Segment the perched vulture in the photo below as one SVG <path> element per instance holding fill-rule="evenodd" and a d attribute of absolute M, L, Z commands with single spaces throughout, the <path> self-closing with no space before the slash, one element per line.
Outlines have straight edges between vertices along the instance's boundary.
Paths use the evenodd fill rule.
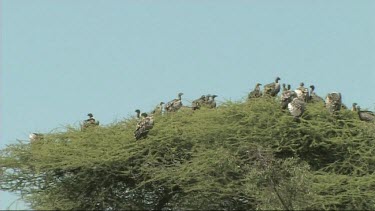
<path fill-rule="evenodd" d="M 303 101 L 306 102 L 309 100 L 309 93 L 308 89 L 304 87 L 304 83 L 302 81 L 300 84 L 300 87 L 295 90 L 296 93 L 298 98 L 299 98 Z"/>
<path fill-rule="evenodd" d="M 29 139 L 31 143 L 42 139 L 44 135 L 40 133 L 32 133 L 30 134 L 29 135 Z"/>
<path fill-rule="evenodd" d="M 282 92 L 284 92 L 288 90 L 285 83 L 283 83 L 282 86 L 283 90 L 282 88 Z"/>
<path fill-rule="evenodd" d="M 353 103 L 352 106 L 351 112 L 352 111 L 356 112 L 357 110 L 357 103 Z"/>
<path fill-rule="evenodd" d="M 310 92 L 309 101 L 314 103 L 317 102 L 324 102 L 323 98 L 322 98 L 315 93 L 315 87 L 314 85 L 310 85 Z"/>
<path fill-rule="evenodd" d="M 209 108 L 216 108 L 215 96 L 216 97 L 218 96 L 216 95 L 212 95 L 210 99 L 208 100 L 207 104 Z"/>
<path fill-rule="evenodd" d="M 90 117 L 88 118 L 90 119 L 84 120 L 83 124 L 81 128 L 81 130 L 84 130 L 89 127 L 93 126 L 97 126 L 99 125 L 99 121 L 97 121 L 93 118 L 93 114 L 91 113 L 90 113 L 86 115 Z"/>
<path fill-rule="evenodd" d="M 211 94 L 207 94 L 204 99 L 201 103 L 201 106 L 206 107 L 208 107 L 208 103 L 210 98 L 211 98 Z"/>
<path fill-rule="evenodd" d="M 253 91 L 251 91 L 248 95 L 248 99 L 254 98 L 258 98 L 262 96 L 262 93 L 260 87 L 262 84 L 258 83 L 257 83 Z"/>
<path fill-rule="evenodd" d="M 135 111 L 137 115 L 136 116 L 137 119 L 140 119 L 142 117 L 140 115 L 141 113 L 139 109 L 136 109 Z"/>
<path fill-rule="evenodd" d="M 147 136 L 148 132 L 153 128 L 154 122 L 153 118 L 152 116 L 148 116 L 146 113 L 142 113 L 141 116 L 142 119 L 139 121 L 136 127 L 136 129 L 134 133 L 135 139 L 138 140 L 142 138 Z"/>
<path fill-rule="evenodd" d="M 204 95 L 201 96 L 201 97 L 197 99 L 192 102 L 192 109 L 195 110 L 199 109 L 201 107 L 205 100 L 206 96 Z"/>
<path fill-rule="evenodd" d="M 174 112 L 180 109 L 182 106 L 181 95 L 182 97 L 183 93 L 179 93 L 178 96 L 178 98 L 173 100 L 169 102 L 165 105 L 165 111 L 168 112 Z"/>
<path fill-rule="evenodd" d="M 341 93 L 336 92 L 332 92 L 327 95 L 325 101 L 325 105 L 328 110 L 330 113 L 334 113 L 340 111 L 342 104 L 342 100 Z"/>
<path fill-rule="evenodd" d="M 287 89 L 281 93 L 281 107 L 282 109 L 286 109 L 287 108 L 289 103 L 293 101 L 292 100 L 296 97 L 297 97 L 297 94 L 293 91 Z"/>
<path fill-rule="evenodd" d="M 156 114 L 161 115 L 163 112 L 163 106 L 165 103 L 164 102 L 160 102 L 151 113 L 154 114 Z"/>
<path fill-rule="evenodd" d="M 263 95 L 275 96 L 279 93 L 280 89 L 280 85 L 279 80 L 281 80 L 278 76 L 275 80 L 275 82 L 265 85 L 264 88 Z"/>
<path fill-rule="evenodd" d="M 357 110 L 360 120 L 368 122 L 372 122 L 375 121 L 375 113 L 371 111 L 361 111 L 361 110 L 360 106 L 357 106 Z"/>
<path fill-rule="evenodd" d="M 203 107 L 202 106 L 207 108 L 208 106 L 209 108 L 209 103 L 208 105 L 210 98 L 213 96 L 209 94 L 207 94 L 203 100 L 202 100 L 200 105 L 202 105 L 199 107 Z"/>
<path fill-rule="evenodd" d="M 294 118 L 299 118 L 304 113 L 305 109 L 305 102 L 299 98 L 297 97 L 296 96 L 288 105 L 288 109 L 292 116 L 296 117 Z"/>

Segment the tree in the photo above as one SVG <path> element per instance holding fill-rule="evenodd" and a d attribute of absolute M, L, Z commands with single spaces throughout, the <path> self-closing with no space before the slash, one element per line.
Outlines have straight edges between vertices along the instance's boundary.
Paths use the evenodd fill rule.
<path fill-rule="evenodd" d="M 21 191 L 33 209 L 93 209 L 116 210 L 122 209 L 143 210 L 185 210 L 189 209 L 214 210 L 283 209 L 285 210 L 320 209 L 375 209 L 374 175 L 375 163 L 375 125 L 360 121 L 355 113 L 345 109 L 333 117 L 321 103 L 309 103 L 303 116 L 297 121 L 286 111 L 281 109 L 277 98 L 259 98 L 246 102 L 227 102 L 215 109 L 183 110 L 179 112 L 155 116 L 155 126 L 144 140 L 135 141 L 133 134 L 136 123 L 136 119 L 129 119 L 107 126 L 93 127 L 81 132 L 79 128 L 67 126 L 66 131 L 46 134 L 43 140 L 32 143 L 22 142 L 12 145 L 1 151 L 0 158 L 1 172 L 0 189 L 10 191 Z"/>

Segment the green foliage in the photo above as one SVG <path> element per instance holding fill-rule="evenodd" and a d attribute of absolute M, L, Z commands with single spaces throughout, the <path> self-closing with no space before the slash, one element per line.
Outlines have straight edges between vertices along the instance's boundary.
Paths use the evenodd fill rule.
<path fill-rule="evenodd" d="M 289 210 L 316 209 L 375 209 L 375 156 L 375 125 L 371 123 L 361 122 L 355 112 L 344 110 L 333 116 L 325 109 L 322 103 L 307 104 L 307 110 L 297 122 L 286 110 L 281 110 L 276 98 L 259 98 L 244 102 L 227 102 L 215 109 L 185 110 L 175 113 L 154 116 L 155 125 L 146 138 L 136 142 L 133 135 L 137 119 L 129 119 L 103 127 L 91 127 L 83 131 L 74 127 L 67 127 L 66 131 L 46 134 L 43 139 L 32 143 L 22 143 L 11 145 L 0 152 L 0 189 L 10 191 L 21 191 L 33 209 L 94 209 L 171 210 L 180 209 L 218 210 L 281 209 Z"/>

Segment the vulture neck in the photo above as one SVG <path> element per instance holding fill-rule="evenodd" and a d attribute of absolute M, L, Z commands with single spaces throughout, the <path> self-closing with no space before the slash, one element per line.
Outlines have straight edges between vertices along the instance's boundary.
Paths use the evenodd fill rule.
<path fill-rule="evenodd" d="M 357 111 L 356 105 L 354 103 L 352 106 L 352 111 Z"/>
<path fill-rule="evenodd" d="M 282 88 L 283 86 L 283 91 L 287 91 L 286 85 L 284 83 L 283 85 Z"/>

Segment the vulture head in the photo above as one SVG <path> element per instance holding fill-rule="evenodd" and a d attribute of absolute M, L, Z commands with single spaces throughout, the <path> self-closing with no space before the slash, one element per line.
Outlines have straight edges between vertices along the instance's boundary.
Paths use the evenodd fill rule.
<path fill-rule="evenodd" d="M 282 84 L 283 90 L 287 90 L 286 85 L 285 83 Z"/>
<path fill-rule="evenodd" d="M 137 118 L 140 118 L 140 111 L 141 110 L 137 109 L 135 111 L 137 114 Z"/>

